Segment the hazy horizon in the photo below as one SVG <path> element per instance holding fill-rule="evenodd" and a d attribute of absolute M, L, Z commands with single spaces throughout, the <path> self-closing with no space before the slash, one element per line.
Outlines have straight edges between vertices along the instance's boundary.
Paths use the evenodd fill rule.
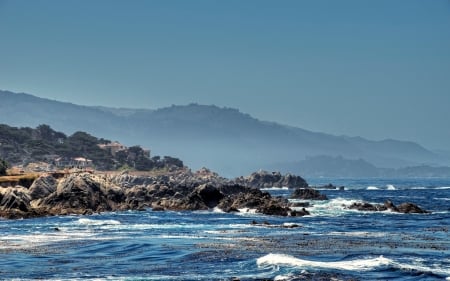
<path fill-rule="evenodd" d="M 194 103 L 235 108 L 258 119 L 336 135 L 359 136 L 372 140 L 393 139 L 416 142 L 428 148 L 450 150 L 450 132 L 448 128 L 450 96 L 450 2 L 445 0 L 431 1 L 408 0 L 363 2 L 354 0 L 334 1 L 133 1 L 16 1 L 0 0 L 0 89 L 31 94 L 39 97 L 91 106 L 155 109 L 168 106 Z"/>

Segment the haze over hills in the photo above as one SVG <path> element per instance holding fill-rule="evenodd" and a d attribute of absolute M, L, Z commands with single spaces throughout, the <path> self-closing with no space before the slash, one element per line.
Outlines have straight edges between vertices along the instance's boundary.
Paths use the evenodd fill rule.
<path fill-rule="evenodd" d="M 41 124 L 47 124 L 59 131 L 69 134 L 80 130 L 112 140 L 119 140 L 128 145 L 140 144 L 161 155 L 172 155 L 180 158 L 189 166 L 195 169 L 205 166 L 217 171 L 226 176 L 242 175 L 258 169 L 271 169 L 277 166 L 284 170 L 302 174 L 306 166 L 298 165 L 299 162 L 306 163 L 308 158 L 319 170 L 321 165 L 316 163 L 320 159 L 328 162 L 332 159 L 339 160 L 336 165 L 342 167 L 339 163 L 364 163 L 367 167 L 382 168 L 399 168 L 423 165 L 449 165 L 450 161 L 445 155 L 439 155 L 413 142 L 391 140 L 373 141 L 358 137 L 337 136 L 309 131 L 299 128 L 258 120 L 236 109 L 194 104 L 183 106 L 173 106 L 154 110 L 146 109 L 125 109 L 83 106 L 40 98 L 26 94 L 18 94 L 6 91 L 0 91 L 0 123 L 21 127 L 26 126 L 35 127 Z M 309 171 L 311 175 L 318 171 Z"/>

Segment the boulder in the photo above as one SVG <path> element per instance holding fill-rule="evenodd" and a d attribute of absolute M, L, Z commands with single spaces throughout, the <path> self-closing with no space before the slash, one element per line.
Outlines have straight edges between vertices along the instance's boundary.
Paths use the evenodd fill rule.
<path fill-rule="evenodd" d="M 327 196 L 322 194 L 318 191 L 314 189 L 310 188 L 298 188 L 294 190 L 295 191 L 291 194 L 290 198 L 294 199 L 311 200 L 328 200 Z"/>

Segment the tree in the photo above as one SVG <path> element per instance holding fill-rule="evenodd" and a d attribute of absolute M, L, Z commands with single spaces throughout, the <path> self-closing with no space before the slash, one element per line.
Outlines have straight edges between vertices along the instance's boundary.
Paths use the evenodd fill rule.
<path fill-rule="evenodd" d="M 0 159 L 0 176 L 2 176 L 6 175 L 6 171 L 8 167 L 8 163 L 2 159 Z"/>

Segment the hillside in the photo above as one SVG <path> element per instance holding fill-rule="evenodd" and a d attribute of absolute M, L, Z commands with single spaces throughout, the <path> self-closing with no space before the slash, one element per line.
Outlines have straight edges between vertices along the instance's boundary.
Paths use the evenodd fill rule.
<path fill-rule="evenodd" d="M 0 124 L 0 159 L 3 159 L 11 165 L 15 165 L 26 166 L 31 163 L 47 163 L 55 168 L 88 167 L 100 170 L 114 170 L 127 167 L 139 170 L 150 170 L 156 168 L 162 168 L 172 166 L 183 167 L 183 163 L 178 159 L 167 156 L 163 158 L 157 156 L 150 158 L 150 151 L 137 146 L 127 147 L 105 139 L 95 137 L 87 133 L 79 131 L 67 137 L 64 133 L 53 130 L 49 125 L 40 125 L 34 129 L 27 127 L 18 128 Z"/>
<path fill-rule="evenodd" d="M 227 176 L 237 176 L 259 169 L 267 169 L 277 163 L 289 163 L 302 161 L 309 157 L 323 155 L 333 157 L 341 156 L 350 160 L 362 159 L 371 165 L 382 168 L 398 168 L 422 165 L 448 165 L 450 162 L 447 157 L 440 156 L 415 143 L 395 140 L 372 141 L 359 137 L 336 136 L 259 120 L 236 109 L 194 104 L 183 106 L 173 106 L 156 110 L 136 109 L 122 109 L 82 106 L 39 98 L 31 95 L 0 91 L 0 101 L 1 123 L 17 126 L 37 126 L 41 124 L 48 124 L 57 130 L 69 134 L 80 130 L 110 139 L 120 139 L 127 145 L 139 143 L 146 147 L 151 147 L 154 152 L 165 155 L 173 155 L 182 159 L 191 167 L 195 169 L 206 166 Z"/>

